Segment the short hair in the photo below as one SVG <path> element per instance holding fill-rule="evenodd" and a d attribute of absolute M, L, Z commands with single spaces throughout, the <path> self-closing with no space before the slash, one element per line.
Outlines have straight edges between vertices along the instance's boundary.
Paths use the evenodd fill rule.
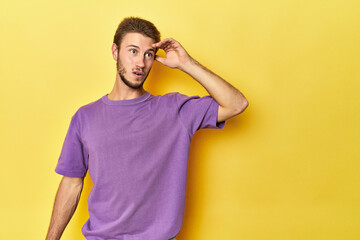
<path fill-rule="evenodd" d="M 155 42 L 155 43 L 160 41 L 160 33 L 152 22 L 149 21 L 138 17 L 127 17 L 122 20 L 118 26 L 118 27 L 114 36 L 114 38 L 113 42 L 117 45 L 119 50 L 123 37 L 128 33 L 140 33 L 148 37 L 152 38 Z"/>

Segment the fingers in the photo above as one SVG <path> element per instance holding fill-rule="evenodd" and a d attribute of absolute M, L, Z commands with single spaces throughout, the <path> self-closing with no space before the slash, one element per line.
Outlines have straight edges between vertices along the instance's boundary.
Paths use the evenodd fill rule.
<path fill-rule="evenodd" d="M 160 47 L 165 45 L 166 44 L 167 46 L 172 39 L 171 38 L 167 38 L 165 39 L 164 39 L 159 42 L 153 44 L 152 46 L 155 47 Z"/>
<path fill-rule="evenodd" d="M 177 47 L 177 43 L 174 39 L 170 38 L 165 38 L 167 39 L 164 39 L 157 43 L 152 44 L 152 47 L 159 48 L 165 50 L 165 51 L 170 49 L 171 48 L 175 48 Z"/>

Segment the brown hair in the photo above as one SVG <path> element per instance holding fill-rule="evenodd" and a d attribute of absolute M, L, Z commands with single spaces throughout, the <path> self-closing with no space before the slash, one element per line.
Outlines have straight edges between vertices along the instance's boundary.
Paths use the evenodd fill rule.
<path fill-rule="evenodd" d="M 138 17 L 127 17 L 122 20 L 118 26 L 118 27 L 114 36 L 113 44 L 114 43 L 118 46 L 118 50 L 120 48 L 121 42 L 126 33 L 132 32 L 139 33 L 151 38 L 155 41 L 155 43 L 160 41 L 160 33 L 157 29 L 154 24 L 149 21 L 146 20 Z"/>

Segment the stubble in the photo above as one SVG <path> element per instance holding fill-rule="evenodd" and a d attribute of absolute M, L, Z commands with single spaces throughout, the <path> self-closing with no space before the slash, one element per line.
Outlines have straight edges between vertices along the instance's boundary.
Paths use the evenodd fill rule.
<path fill-rule="evenodd" d="M 142 88 L 145 81 L 150 71 L 148 73 L 145 77 L 143 81 L 139 84 L 134 84 L 127 79 L 125 78 L 126 70 L 122 64 L 118 56 L 117 63 L 117 71 L 121 79 L 129 88 L 136 89 Z"/>

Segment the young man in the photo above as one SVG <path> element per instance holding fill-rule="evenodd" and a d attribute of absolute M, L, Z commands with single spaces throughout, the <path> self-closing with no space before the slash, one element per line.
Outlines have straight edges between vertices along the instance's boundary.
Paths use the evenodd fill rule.
<path fill-rule="evenodd" d="M 119 25 L 114 37 L 112 48 L 112 54 L 117 63 L 117 73 L 113 90 L 99 99 L 79 108 L 72 117 L 55 171 L 63 176 L 57 192 L 46 240 L 59 239 L 76 209 L 83 187 L 83 179 L 88 171 L 94 185 L 88 198 L 89 218 L 82 228 L 83 235 L 89 240 L 162 240 L 175 239 L 182 225 L 185 205 L 187 164 L 191 139 L 197 130 L 203 128 L 223 128 L 226 120 L 239 114 L 248 106 L 248 102 L 238 90 L 224 80 L 201 65 L 190 56 L 178 42 L 173 39 L 160 40 L 160 34 L 152 23 L 144 19 L 131 17 L 123 20 Z M 190 97 L 176 92 L 155 96 L 143 89 L 143 85 L 155 59 L 166 66 L 179 69 L 190 75 L 206 89 L 210 95 L 203 97 L 194 96 Z M 166 54 L 165 59 L 156 55 L 157 49 L 163 49 Z"/>

